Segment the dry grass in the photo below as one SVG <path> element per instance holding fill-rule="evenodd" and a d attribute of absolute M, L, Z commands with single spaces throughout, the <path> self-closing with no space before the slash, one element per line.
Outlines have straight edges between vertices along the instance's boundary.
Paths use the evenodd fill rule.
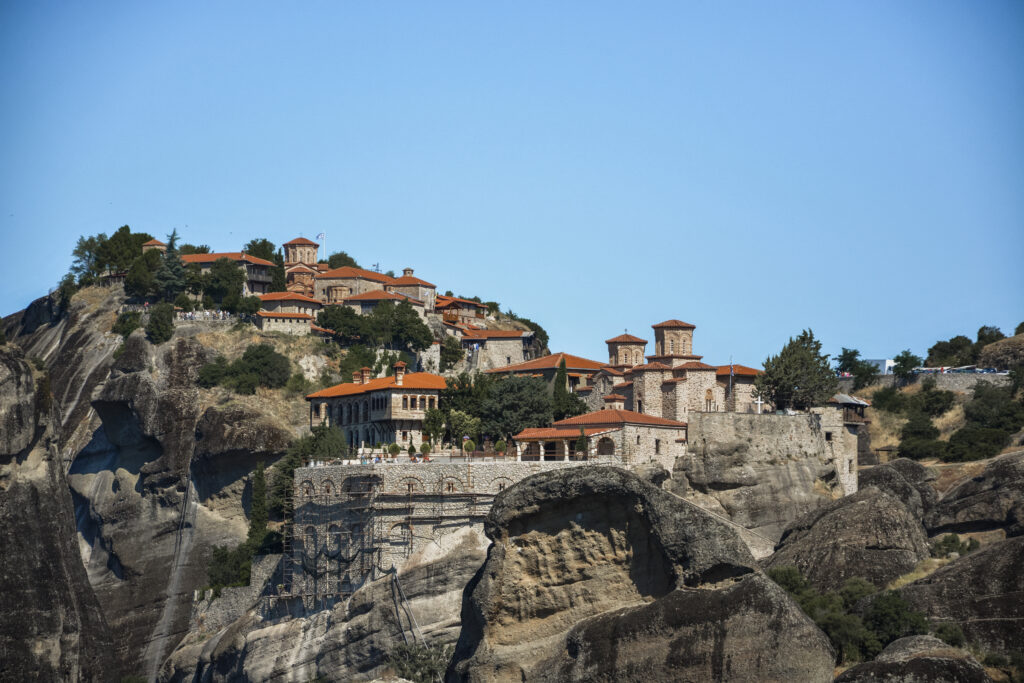
<path fill-rule="evenodd" d="M 933 483 L 933 487 L 941 494 L 950 490 L 959 482 L 966 478 L 978 476 L 991 461 L 990 459 L 959 463 L 937 463 L 932 466 L 938 473 L 938 477 Z"/>
<path fill-rule="evenodd" d="M 927 576 L 949 563 L 951 560 L 947 558 L 928 558 L 918 563 L 912 571 L 899 577 L 888 584 L 886 588 L 890 590 L 895 590 Z"/>
<path fill-rule="evenodd" d="M 966 424 L 965 412 L 963 403 L 958 402 L 949 411 L 933 419 L 933 423 L 940 432 L 939 440 L 948 441 L 951 435 Z M 958 401 L 960 397 L 958 394 Z"/>
<path fill-rule="evenodd" d="M 868 408 L 865 415 L 870 421 L 868 427 L 871 445 L 872 449 L 898 445 L 900 440 L 900 433 L 907 420 L 900 415 L 872 408 Z"/>

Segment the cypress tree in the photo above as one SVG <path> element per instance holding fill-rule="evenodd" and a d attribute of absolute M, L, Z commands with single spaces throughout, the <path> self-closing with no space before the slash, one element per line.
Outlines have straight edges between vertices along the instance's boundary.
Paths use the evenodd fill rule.
<path fill-rule="evenodd" d="M 254 553 L 258 551 L 262 544 L 267 533 L 268 516 L 266 483 L 263 463 L 259 462 L 252 478 L 252 491 L 248 537 L 246 542 Z"/>
<path fill-rule="evenodd" d="M 160 294 L 165 301 L 172 302 L 178 294 L 184 291 L 186 286 L 186 275 L 184 265 L 181 259 L 176 245 L 178 237 L 175 229 L 167 238 L 167 246 L 159 267 L 154 277 L 154 282 Z"/>

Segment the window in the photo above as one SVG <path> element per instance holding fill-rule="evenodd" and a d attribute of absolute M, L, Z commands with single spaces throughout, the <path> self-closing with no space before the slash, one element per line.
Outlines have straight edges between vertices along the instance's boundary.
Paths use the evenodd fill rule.
<path fill-rule="evenodd" d="M 674 342 L 675 341 L 671 340 L 669 342 L 669 353 L 673 353 L 674 351 Z"/>
<path fill-rule="evenodd" d="M 825 438 L 826 442 L 831 442 L 832 440 L 832 432 L 825 432 Z"/>
<path fill-rule="evenodd" d="M 402 438 L 403 442 L 406 441 L 408 441 L 409 432 L 407 431 L 403 431 L 402 434 Z"/>
<path fill-rule="evenodd" d="M 505 483 L 503 482 L 499 482 L 498 486 L 498 490 L 499 492 L 505 490 Z"/>
<path fill-rule="evenodd" d="M 402 400 L 402 408 L 404 409 L 408 409 L 408 397 L 403 395 Z"/>
<path fill-rule="evenodd" d="M 421 410 L 425 410 L 426 408 L 426 397 L 421 396 L 419 399 L 419 409 Z"/>
<path fill-rule="evenodd" d="M 412 482 L 408 482 L 407 485 L 407 492 L 410 494 L 414 493 L 415 489 L 415 484 Z"/>
<path fill-rule="evenodd" d="M 451 493 L 455 492 L 455 486 L 454 482 L 446 482 L 446 492 Z"/>
<path fill-rule="evenodd" d="M 655 454 L 659 454 L 661 453 L 660 446 L 660 439 L 655 439 Z"/>
<path fill-rule="evenodd" d="M 636 438 L 636 444 L 639 445 L 641 440 L 639 435 L 637 435 Z"/>

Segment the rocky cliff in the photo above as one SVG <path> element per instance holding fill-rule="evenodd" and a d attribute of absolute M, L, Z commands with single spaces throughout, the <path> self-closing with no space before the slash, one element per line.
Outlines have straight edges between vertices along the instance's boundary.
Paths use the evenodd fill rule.
<path fill-rule="evenodd" d="M 621 469 L 598 467 L 547 472 L 529 477 L 497 496 L 484 528 L 492 542 L 486 562 L 466 589 L 462 614 L 463 629 L 447 679 L 471 681 L 662 680 L 828 680 L 834 656 L 827 639 L 778 586 L 757 571 L 749 551 L 732 528 Z"/>
<path fill-rule="evenodd" d="M 107 680 L 118 677 L 110 632 L 79 556 L 71 499 L 59 452 L 59 423 L 47 408 L 45 396 L 38 399 L 34 374 L 19 348 L 10 345 L 0 348 L 0 478 L 0 574 L 0 680 Z M 45 384 L 40 382 L 40 392 L 46 392 Z"/>

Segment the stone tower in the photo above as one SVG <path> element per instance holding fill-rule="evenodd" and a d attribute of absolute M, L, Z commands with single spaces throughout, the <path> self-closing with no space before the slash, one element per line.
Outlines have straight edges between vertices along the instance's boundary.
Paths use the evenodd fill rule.
<path fill-rule="evenodd" d="M 313 266 L 317 263 L 317 258 L 318 244 L 305 238 L 300 237 L 287 242 L 283 245 L 285 250 L 285 264 L 294 264 L 298 263 Z"/>
<path fill-rule="evenodd" d="M 674 366 L 690 360 L 699 360 L 701 356 L 693 354 L 693 333 L 695 329 L 694 325 L 678 320 L 672 319 L 652 326 L 655 334 L 655 354 L 648 357 L 649 360 Z"/>
<path fill-rule="evenodd" d="M 614 367 L 630 367 L 644 363 L 644 356 L 647 340 L 628 334 L 623 334 L 605 341 L 608 346 L 609 364 Z"/>

